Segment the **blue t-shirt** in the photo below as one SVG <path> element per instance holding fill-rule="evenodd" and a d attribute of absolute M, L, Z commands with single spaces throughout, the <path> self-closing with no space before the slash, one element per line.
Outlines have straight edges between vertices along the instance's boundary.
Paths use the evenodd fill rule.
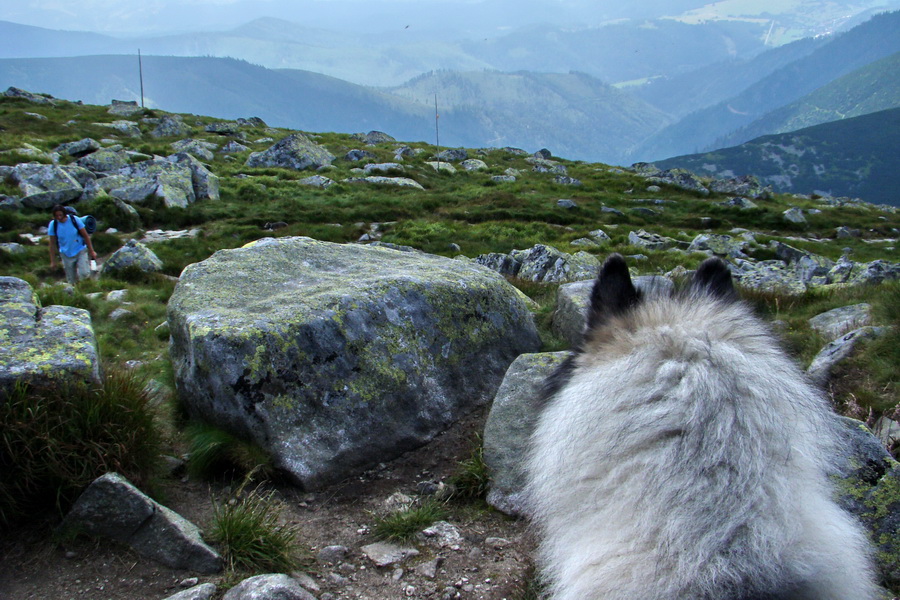
<path fill-rule="evenodd" d="M 79 217 L 72 215 L 68 215 L 66 222 L 60 223 L 54 219 L 48 226 L 48 235 L 57 237 L 57 243 L 60 253 L 69 257 L 75 257 L 86 248 L 86 244 L 78 231 L 84 227 L 84 223 Z"/>

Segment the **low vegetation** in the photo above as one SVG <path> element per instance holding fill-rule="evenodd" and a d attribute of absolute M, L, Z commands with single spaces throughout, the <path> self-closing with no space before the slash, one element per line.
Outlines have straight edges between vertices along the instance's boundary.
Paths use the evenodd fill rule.
<path fill-rule="evenodd" d="M 186 455 L 190 477 L 263 479 L 271 472 L 267 457 L 245 442 L 210 426 L 193 423 L 179 410 L 167 348 L 166 305 L 182 269 L 219 251 L 271 236 L 306 236 L 338 243 L 354 243 L 364 235 L 450 257 L 502 253 L 546 243 L 570 254 L 582 250 L 601 258 L 611 252 L 644 256 L 630 262 L 642 274 L 663 274 L 677 267 L 692 268 L 705 258 L 704 254 L 650 250 L 629 245 L 628 232 L 644 229 L 687 243 L 700 233 L 731 233 L 737 228 L 756 232 L 757 242 L 749 251 L 756 259 L 773 258 L 769 242 L 778 240 L 835 260 L 848 250 L 855 261 L 896 258 L 895 243 L 900 216 L 864 206 L 824 207 L 803 226 L 785 222 L 780 214 L 789 207 L 820 208 L 815 198 L 777 195 L 748 210 L 718 205 L 726 196 L 705 197 L 670 186 L 649 192 L 646 180 L 631 172 L 602 165 L 556 159 L 582 186 L 559 185 L 547 174 L 533 172 L 524 155 L 507 149 L 476 152 L 488 165 L 487 171 L 445 174 L 425 164 L 439 149 L 421 142 L 408 144 L 417 154 L 404 160 L 403 171 L 423 185 L 426 191 L 345 183 L 360 164 L 343 158 L 350 149 L 365 148 L 374 154 L 373 162 L 394 162 L 395 143 L 369 147 L 347 135 L 328 133 L 313 136 L 338 158 L 325 174 L 337 183 L 323 190 L 297 183 L 312 173 L 243 166 L 250 151 L 262 150 L 287 131 L 258 126 L 240 129 L 249 151 L 228 155 L 217 153 L 208 165 L 220 178 L 222 200 L 173 209 L 151 203 L 136 206 L 139 220 L 124 219 L 107 196 L 78 204 L 79 214 L 93 214 L 101 224 L 93 240 L 102 260 L 131 238 L 142 238 L 148 230 L 198 230 L 196 236 L 148 244 L 164 264 L 161 275 L 133 273 L 84 281 L 72 288 L 63 283 L 62 271 L 50 271 L 45 237 L 33 244 L 23 235 L 42 235 L 50 217 L 44 210 L 0 210 L 0 243 L 22 243 L 22 252 L 0 251 L 0 274 L 22 278 L 34 287 L 43 305 L 65 304 L 90 311 L 106 376 L 102 386 L 68 384 L 56 391 L 20 388 L 0 407 L 0 526 L 40 504 L 62 511 L 88 481 L 112 469 L 145 487 L 152 482 L 161 451 Z M 872 304 L 874 324 L 893 327 L 842 368 L 829 391 L 839 411 L 873 422 L 880 415 L 897 416 L 900 400 L 896 367 L 900 362 L 900 282 L 870 287 L 816 290 L 800 296 L 748 293 L 744 296 L 769 318 L 784 323 L 780 330 L 790 352 L 805 366 L 825 342 L 812 332 L 806 320 L 825 310 L 863 301 Z M 255 491 L 218 504 L 211 531 L 233 570 L 256 572 L 289 569 L 295 562 L 295 531 L 281 522 L 271 494 Z M 47 121 L 25 116 L 36 107 L 24 100 L 0 98 L 0 166 L 32 159 L 21 151 L 26 143 L 46 154 L 62 142 L 113 137 L 112 131 L 93 124 L 117 120 L 105 108 L 64 102 L 39 109 Z M 373 532 L 382 539 L 404 540 L 447 514 L 449 504 L 432 499 L 377 519 Z M 537 320 L 546 351 L 565 349 L 566 344 L 549 330 L 558 286 L 512 280 L 513 284 L 535 301 Z M 487 474 L 479 443 L 453 480 L 458 499 L 478 501 L 486 494 Z M 185 115 L 194 138 L 222 145 L 227 139 L 203 130 L 214 119 Z M 136 149 L 145 154 L 169 155 L 173 140 L 145 135 Z M 611 238 L 601 246 L 587 248 L 571 244 L 600 228 Z M 122 302 L 108 294 L 123 289 L 130 316 L 111 318 Z M 836 226 L 859 228 L 861 236 L 835 240 Z M 152 126 L 140 119 L 160 115 L 149 110 L 132 117 L 146 135 Z M 517 171 L 515 183 L 495 183 L 490 176 Z M 0 180 L 0 194 L 18 195 L 18 188 Z M 522 597 L 537 597 L 536 584 L 529 583 Z M 559 199 L 572 199 L 575 209 L 558 206 Z M 274 221 L 287 224 L 275 231 L 263 228 Z M 653 215 L 633 210 L 650 206 L 656 211 Z"/>

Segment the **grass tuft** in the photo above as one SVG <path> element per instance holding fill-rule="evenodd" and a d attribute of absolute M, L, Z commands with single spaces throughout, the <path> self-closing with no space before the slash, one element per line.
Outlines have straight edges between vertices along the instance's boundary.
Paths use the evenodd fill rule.
<path fill-rule="evenodd" d="M 459 463 L 457 471 L 450 479 L 449 483 L 455 488 L 454 497 L 467 500 L 484 499 L 487 495 L 489 484 L 489 476 L 487 466 L 484 460 L 484 453 L 482 441 L 479 436 L 476 446 L 472 450 L 470 456 Z"/>
<path fill-rule="evenodd" d="M 264 493 L 255 490 L 239 499 L 231 499 L 223 503 L 214 505 L 214 514 L 209 536 L 211 541 L 219 546 L 230 571 L 245 571 L 256 574 L 275 572 L 290 572 L 299 561 L 296 551 L 296 538 L 299 530 L 294 526 L 281 523 L 279 506 L 274 497 L 274 492 Z"/>
<path fill-rule="evenodd" d="M 250 476 L 265 478 L 271 474 L 272 470 L 270 458 L 262 449 L 223 430 L 207 423 L 195 422 L 185 427 L 185 435 L 189 444 L 189 459 L 187 465 L 188 474 L 193 477 L 208 479 L 229 475 Z"/>
<path fill-rule="evenodd" d="M 434 498 L 426 498 L 408 507 L 384 516 L 377 516 L 373 528 L 373 533 L 378 539 L 394 541 L 408 540 L 423 529 L 436 522 L 447 518 L 448 512 L 444 503 Z"/>
<path fill-rule="evenodd" d="M 162 442 L 151 400 L 143 381 L 130 372 L 111 370 L 99 385 L 76 382 L 58 382 L 53 386 L 33 386 L 19 385 L 4 399 L 0 393 L 0 501 L 0 526 L 6 526 L 38 510 L 54 509 L 61 514 L 92 480 L 108 472 L 119 472 L 139 486 L 148 484 L 154 475 Z"/>

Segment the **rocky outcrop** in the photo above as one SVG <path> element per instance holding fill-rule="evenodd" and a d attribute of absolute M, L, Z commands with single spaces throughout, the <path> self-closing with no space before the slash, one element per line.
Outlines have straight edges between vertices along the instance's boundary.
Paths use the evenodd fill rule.
<path fill-rule="evenodd" d="M 250 439 L 266 449 L 295 482 L 313 490 L 425 443 L 465 412 L 492 397 L 508 365 L 522 352 L 534 351 L 541 343 L 522 295 L 498 275 L 469 262 L 369 246 L 331 244 L 304 238 L 264 239 L 240 249 L 224 251 L 185 269 L 168 305 L 172 357 L 179 394 L 190 412 Z"/>
<path fill-rule="evenodd" d="M 221 571 L 224 563 L 218 553 L 203 542 L 200 530 L 184 518 L 149 498 L 119 474 L 109 473 L 98 478 L 81 494 L 61 524 L 60 531 L 80 533 L 108 538 L 130 546 L 139 554 L 173 568 L 189 570 L 207 574 Z"/>
<path fill-rule="evenodd" d="M 863 341 L 875 338 L 886 333 L 886 328 L 882 327 L 865 326 L 847 333 L 826 345 L 813 359 L 807 370 L 808 375 L 817 385 L 826 386 L 831 376 L 831 372 L 837 364 L 853 355 Z"/>
<path fill-rule="evenodd" d="M 871 305 L 864 303 L 841 307 L 817 315 L 808 320 L 811 328 L 830 341 L 834 340 L 848 332 L 871 324 Z"/>
<path fill-rule="evenodd" d="M 551 246 L 539 244 L 528 250 L 514 250 L 508 254 L 493 253 L 477 256 L 475 262 L 503 274 L 534 282 L 553 283 L 573 282 L 593 278 L 599 272 L 600 262 L 596 257 L 586 252 L 578 252 L 573 255 L 562 252 Z"/>
<path fill-rule="evenodd" d="M 0 395 L 9 391 L 18 382 L 31 382 L 39 384 L 60 380 L 100 382 L 99 359 L 90 314 L 87 310 L 65 306 L 54 306 L 42 307 L 30 285 L 21 279 L 10 277 L 0 277 Z"/>
<path fill-rule="evenodd" d="M 162 271 L 163 263 L 151 250 L 141 243 L 132 239 L 127 241 L 125 245 L 113 253 L 104 263 L 101 269 L 101 275 L 112 276 L 132 267 L 147 273 Z"/>
<path fill-rule="evenodd" d="M 150 133 L 151 137 L 157 138 L 168 137 L 183 137 L 189 135 L 191 131 L 191 127 L 184 123 L 183 118 L 179 115 L 164 115 L 159 120 L 155 127 Z"/>
<path fill-rule="evenodd" d="M 410 178 L 400 177 L 374 176 L 353 177 L 342 180 L 347 183 L 362 183 L 378 185 L 384 185 L 408 188 L 412 188 L 424 191 L 424 187 L 416 181 Z"/>
<path fill-rule="evenodd" d="M 263 152 L 255 152 L 250 155 L 245 164 L 250 167 L 278 167 L 298 170 L 302 170 L 310 168 L 317 169 L 331 164 L 335 157 L 323 147 L 316 144 L 307 137 L 301 133 L 295 133 L 286 137 Z"/>
<path fill-rule="evenodd" d="M 18 185 L 23 195 L 20 201 L 24 206 L 40 210 L 47 210 L 57 204 L 66 204 L 79 198 L 84 190 L 82 185 L 70 173 L 67 169 L 59 166 L 36 163 L 22 163 L 13 168 L 8 177 Z"/>

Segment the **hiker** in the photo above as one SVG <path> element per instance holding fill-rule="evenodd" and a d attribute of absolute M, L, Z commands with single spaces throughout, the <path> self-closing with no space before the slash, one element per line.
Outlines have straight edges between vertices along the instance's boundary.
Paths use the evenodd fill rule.
<path fill-rule="evenodd" d="M 97 256 L 92 246 L 91 240 L 83 221 L 77 216 L 68 212 L 64 206 L 58 204 L 52 208 L 53 219 L 48 226 L 50 261 L 51 270 L 56 267 L 56 255 L 59 254 L 68 282 L 74 285 L 77 281 L 89 277 L 91 271 L 89 259 L 96 260 Z"/>

